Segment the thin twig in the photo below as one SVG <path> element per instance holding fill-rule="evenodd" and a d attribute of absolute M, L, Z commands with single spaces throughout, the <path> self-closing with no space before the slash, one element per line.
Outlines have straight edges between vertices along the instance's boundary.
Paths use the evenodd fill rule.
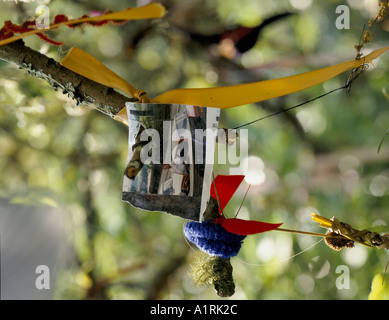
<path fill-rule="evenodd" d="M 238 214 L 239 213 L 242 206 L 244 202 L 249 190 L 251 186 L 250 183 L 249 185 L 244 196 L 242 201 L 236 213 L 234 218 L 236 218 Z"/>
<path fill-rule="evenodd" d="M 289 229 L 282 228 L 278 228 L 274 230 L 277 231 L 286 232 L 290 233 L 297 234 L 299 234 L 315 236 L 322 237 L 329 237 L 334 238 L 343 239 L 343 236 L 339 236 L 323 234 L 319 233 L 305 231 Z"/>

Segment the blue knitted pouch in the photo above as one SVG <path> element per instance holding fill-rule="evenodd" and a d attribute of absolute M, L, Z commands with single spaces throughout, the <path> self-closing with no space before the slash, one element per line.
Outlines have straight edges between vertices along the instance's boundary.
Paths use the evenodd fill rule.
<path fill-rule="evenodd" d="M 213 223 L 210 221 L 203 221 L 202 223 L 191 221 L 186 223 L 184 230 L 184 233 L 187 239 L 198 247 L 198 248 L 212 256 L 218 256 L 224 259 L 226 259 L 237 255 L 240 249 L 245 236 L 234 234 L 227 231 L 219 224 Z"/>

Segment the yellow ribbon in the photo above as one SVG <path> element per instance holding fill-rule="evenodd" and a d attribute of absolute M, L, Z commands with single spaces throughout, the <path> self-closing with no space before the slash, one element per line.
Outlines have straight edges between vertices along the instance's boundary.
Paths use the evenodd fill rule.
<path fill-rule="evenodd" d="M 370 63 L 375 59 L 388 50 L 389 46 L 374 51 L 368 55 L 358 60 L 352 60 L 313 71 L 282 78 L 232 86 L 209 88 L 175 89 L 164 93 L 149 101 L 147 96 L 144 91 L 137 90 L 123 79 L 117 75 L 92 56 L 78 48 L 73 48 L 61 62 L 63 66 L 92 80 L 110 87 L 121 90 L 136 98 L 141 102 L 172 104 L 172 103 L 210 107 L 214 107 L 224 109 L 261 101 L 285 95 L 309 88 L 328 80 L 336 76 L 345 71 L 362 66 L 365 63 Z M 123 108 L 114 118 L 128 125 L 126 108 Z"/>
<path fill-rule="evenodd" d="M 61 26 L 67 25 L 71 25 L 81 23 L 94 21 L 111 20 L 117 21 L 118 20 L 134 20 L 147 19 L 160 18 L 164 16 L 165 12 L 165 8 L 161 4 L 155 3 L 151 3 L 151 4 L 139 7 L 111 13 L 104 15 L 97 16 L 71 20 L 62 22 L 55 24 L 50 25 L 48 29 L 35 29 L 0 41 L 0 46 L 13 42 L 28 36 L 43 32 L 43 31 L 55 29 Z"/>
<path fill-rule="evenodd" d="M 369 63 L 376 58 L 389 49 L 389 46 L 373 52 L 359 60 L 352 60 L 328 67 L 313 71 L 282 78 L 232 86 L 198 89 L 177 89 L 166 92 L 151 100 L 152 103 L 168 103 L 191 104 L 199 106 L 217 107 L 223 109 L 266 100 L 303 90 L 326 81 L 336 76 L 345 71 L 358 67 L 365 63 Z"/>
<path fill-rule="evenodd" d="M 362 66 L 365 63 L 369 63 L 389 49 L 389 46 L 374 51 L 365 57 L 358 60 L 351 60 L 332 66 L 313 71 L 282 78 L 232 86 L 210 88 L 178 89 L 171 90 L 162 94 L 155 98 L 150 100 L 144 91 L 138 90 L 108 68 L 95 58 L 77 47 L 72 48 L 60 63 L 65 67 L 91 80 L 112 88 L 121 90 L 134 97 L 143 103 L 161 103 L 170 104 L 174 103 L 219 108 L 224 109 L 275 98 L 309 88 L 332 78 L 345 71 Z M 89 21 L 114 20 L 146 19 L 159 18 L 165 14 L 165 9 L 162 5 L 154 3 L 144 6 L 99 16 L 67 21 L 51 25 L 49 29 L 54 29 L 64 25 L 76 24 Z M 44 31 L 40 29 L 35 29 L 0 41 L 0 46 L 20 39 L 24 37 Z M 114 118 L 128 125 L 126 108 L 125 107 Z"/>
<path fill-rule="evenodd" d="M 114 89 L 119 89 L 145 103 L 149 102 L 147 95 L 144 91 L 138 90 L 131 85 L 95 58 L 84 51 L 76 47 L 73 47 L 61 62 L 61 65 L 89 79 Z"/>

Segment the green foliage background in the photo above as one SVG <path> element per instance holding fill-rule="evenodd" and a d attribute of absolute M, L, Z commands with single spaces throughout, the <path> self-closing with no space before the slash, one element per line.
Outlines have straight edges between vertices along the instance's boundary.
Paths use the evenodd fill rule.
<path fill-rule="evenodd" d="M 187 244 L 182 231 L 185 221 L 168 214 L 142 212 L 121 201 L 122 176 L 127 156 L 127 128 L 89 107 L 78 107 L 62 93 L 53 91 L 49 85 L 0 60 L 0 198 L 29 206 L 51 206 L 60 212 L 65 226 L 72 259 L 58 268 L 54 299 L 218 299 L 212 288 L 195 286 L 189 272 L 199 252 Z M 226 85 L 280 77 L 311 70 L 353 58 L 364 25 L 376 14 L 375 1 L 299 1 L 310 5 L 303 10 L 295 9 L 297 1 L 218 0 L 168 1 L 162 1 L 169 9 L 166 19 L 155 21 L 132 21 L 122 26 L 86 27 L 75 30 L 63 28 L 50 34 L 67 43 L 59 48 L 49 45 L 34 37 L 25 40 L 26 44 L 59 61 L 73 45 L 90 53 L 138 88 L 144 89 L 152 97 L 173 88 Z M 389 140 L 385 141 L 379 155 L 376 148 L 389 125 L 388 73 L 389 58 L 388 53 L 374 62 L 374 66 L 354 83 L 350 93 L 338 92 L 289 113 L 262 121 L 249 127 L 249 154 L 261 158 L 265 165 L 266 181 L 250 189 L 239 217 L 274 222 L 283 222 L 285 228 L 324 232 L 310 219 L 310 213 L 315 212 L 329 218 L 335 216 L 357 228 L 388 233 L 389 175 Z M 368 299 L 374 275 L 382 273 L 388 258 L 387 252 L 358 246 L 352 250 L 336 252 L 312 237 L 272 232 L 247 238 L 239 255 L 232 260 L 237 287 L 234 299 Z M 237 25 L 254 26 L 268 16 L 292 10 L 294 15 L 265 29 L 254 48 L 234 61 L 215 55 L 213 50 L 190 40 L 184 30 L 189 29 L 204 33 L 214 33 Z M 343 85 L 347 79 L 348 73 L 313 88 L 259 104 L 242 106 L 222 112 L 221 127 L 234 127 L 283 107 L 288 107 Z M 66 14 L 75 18 L 95 10 L 118 10 L 137 5 L 136 1 L 74 1 L 53 0 L 45 2 L 52 14 Z M 38 2 L 17 3 L 1 2 L 0 19 L 21 23 L 34 15 Z M 389 19 L 373 28 L 374 38 L 366 50 L 388 45 Z M 350 7 L 351 23 L 349 30 L 337 30 L 335 8 L 341 3 Z M 348 265 L 350 272 L 350 289 L 336 289 L 337 266 Z M 243 184 L 226 210 L 232 216 L 239 206 L 247 184 Z M 228 165 L 216 165 L 215 173 L 228 173 Z"/>

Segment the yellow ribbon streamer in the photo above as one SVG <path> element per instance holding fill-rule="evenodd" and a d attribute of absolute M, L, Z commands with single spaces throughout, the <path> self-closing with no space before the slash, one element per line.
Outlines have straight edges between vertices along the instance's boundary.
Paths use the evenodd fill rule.
<path fill-rule="evenodd" d="M 224 109 L 271 99 L 306 89 L 326 81 L 345 71 L 362 66 L 365 63 L 370 63 L 389 49 L 389 46 L 377 50 L 358 60 L 351 60 L 332 66 L 313 71 L 282 78 L 232 86 L 209 88 L 175 89 L 164 93 L 155 98 L 150 100 L 145 92 L 135 88 L 92 56 L 80 49 L 75 47 L 71 49 L 61 63 L 65 67 L 89 79 L 109 87 L 121 90 L 134 97 L 143 103 L 159 103 L 170 104 L 174 103 L 218 108 Z M 154 3 L 144 6 L 99 16 L 72 20 L 50 25 L 50 29 L 54 29 L 64 25 L 68 25 L 91 21 L 113 20 L 148 19 L 163 17 L 165 13 L 165 9 L 162 5 Z M 0 41 L 0 46 L 45 30 L 35 29 Z M 123 108 L 114 118 L 128 125 L 126 108 Z"/>
<path fill-rule="evenodd" d="M 149 102 L 154 103 L 172 104 L 172 103 L 220 108 L 224 109 L 261 101 L 293 93 L 314 86 L 330 79 L 345 71 L 362 66 L 365 63 L 370 63 L 375 59 L 388 50 L 389 46 L 374 51 L 365 57 L 358 60 L 351 60 L 332 66 L 313 71 L 282 78 L 232 86 L 209 88 L 175 89 L 164 93 L 157 97 L 149 101 L 147 96 L 144 91 L 137 90 L 123 79 L 117 75 L 92 56 L 78 48 L 73 48 L 60 64 L 92 80 L 110 87 L 121 90 L 136 98 L 143 103 Z M 115 116 L 115 120 L 128 124 L 126 109 L 124 108 Z"/>
<path fill-rule="evenodd" d="M 246 84 L 231 86 L 199 89 L 177 89 L 166 92 L 151 100 L 152 103 L 167 103 L 190 104 L 198 106 L 216 107 L 224 109 L 251 103 L 258 102 L 300 91 L 324 82 L 336 76 L 345 71 L 358 67 L 365 63 L 369 63 L 389 49 L 389 46 L 376 50 L 359 60 L 353 60 L 345 62 L 332 66 L 309 72 L 304 73 L 282 78 Z"/>
<path fill-rule="evenodd" d="M 174 103 L 218 108 L 223 109 L 229 108 L 251 103 L 258 102 L 300 91 L 324 82 L 336 76 L 345 71 L 362 66 L 365 63 L 370 63 L 389 49 L 389 46 L 377 50 L 358 60 L 351 60 L 332 66 L 313 71 L 282 78 L 232 86 L 209 88 L 175 89 L 164 93 L 155 98 L 150 100 L 145 92 L 135 88 L 92 56 L 78 48 L 74 47 L 60 63 L 65 67 L 85 77 L 109 87 L 121 90 L 136 98 L 143 103 L 160 103 L 169 104 Z M 99 16 L 72 20 L 50 25 L 50 29 L 54 29 L 64 25 L 71 25 L 90 21 L 144 19 L 161 18 L 165 13 L 165 9 L 162 5 L 154 3 L 144 6 Z M 0 41 L 0 46 L 45 30 L 35 29 Z M 123 108 L 114 118 L 128 125 L 126 108 Z"/>
<path fill-rule="evenodd" d="M 61 62 L 61 65 L 91 80 L 109 87 L 112 88 L 121 90 L 130 95 L 145 103 L 149 102 L 147 95 L 144 91 L 135 88 L 115 73 L 94 57 L 77 47 L 73 47 L 64 58 Z"/>
<path fill-rule="evenodd" d="M 94 17 L 90 17 L 66 21 L 55 24 L 50 25 L 48 29 L 35 29 L 0 41 L 0 46 L 13 42 L 28 36 L 43 32 L 44 31 L 55 29 L 61 26 L 68 25 L 76 24 L 86 22 L 108 20 L 132 20 L 149 19 L 160 18 L 164 16 L 165 12 L 165 8 L 161 4 L 155 3 L 151 3 L 151 4 L 139 7 L 111 13 L 104 15 Z"/>

